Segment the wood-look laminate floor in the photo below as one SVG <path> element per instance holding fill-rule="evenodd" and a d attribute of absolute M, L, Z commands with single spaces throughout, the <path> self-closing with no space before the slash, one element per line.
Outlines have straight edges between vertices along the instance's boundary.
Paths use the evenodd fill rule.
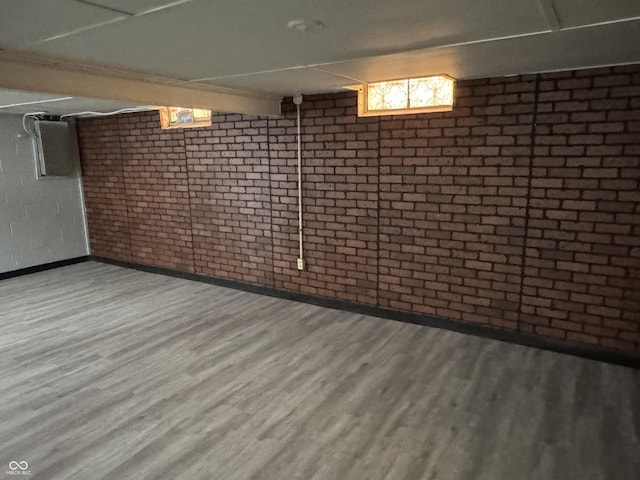
<path fill-rule="evenodd" d="M 330 479 L 603 480 L 640 480 L 640 371 L 450 332 L 354 314 L 96 263 L 89 262 L 0 282 L 0 478 L 4 478 L 10 461 L 28 461 L 32 479 L 263 479 L 291 480 Z"/>

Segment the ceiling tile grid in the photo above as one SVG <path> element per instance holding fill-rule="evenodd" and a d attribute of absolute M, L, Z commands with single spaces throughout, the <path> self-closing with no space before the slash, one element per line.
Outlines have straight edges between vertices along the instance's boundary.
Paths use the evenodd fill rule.
<path fill-rule="evenodd" d="M 485 3 L 466 0 L 323 0 L 215 0 L 0 0 L 0 49 L 19 51 L 82 65 L 102 65 L 135 75 L 152 75 L 195 86 L 201 84 L 266 95 L 333 92 L 353 83 L 446 73 L 460 79 L 486 77 L 640 62 L 640 1 L 634 0 L 494 0 Z M 316 28 L 287 28 L 291 22 Z M 0 105 L 8 103 L 0 97 Z"/>

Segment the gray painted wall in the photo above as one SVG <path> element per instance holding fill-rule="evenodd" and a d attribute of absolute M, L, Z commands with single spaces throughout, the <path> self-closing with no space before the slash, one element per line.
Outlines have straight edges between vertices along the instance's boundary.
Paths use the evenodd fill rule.
<path fill-rule="evenodd" d="M 86 232 L 86 223 L 82 196 L 79 161 L 75 161 L 75 173 L 69 177 L 50 177 L 38 178 L 32 138 L 25 133 L 22 127 L 22 115 L 0 115 L 0 273 L 89 254 Z"/>

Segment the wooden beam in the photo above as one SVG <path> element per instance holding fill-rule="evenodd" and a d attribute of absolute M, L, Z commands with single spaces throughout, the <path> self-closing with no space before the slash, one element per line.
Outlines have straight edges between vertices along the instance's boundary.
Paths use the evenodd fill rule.
<path fill-rule="evenodd" d="M 142 105 L 175 106 L 209 109 L 215 112 L 225 112 L 272 116 L 280 116 L 280 98 L 272 95 L 263 95 L 207 85 L 152 76 L 100 66 L 90 66 L 49 58 L 32 56 L 0 49 L 0 88 L 92 98 L 127 101 Z"/>

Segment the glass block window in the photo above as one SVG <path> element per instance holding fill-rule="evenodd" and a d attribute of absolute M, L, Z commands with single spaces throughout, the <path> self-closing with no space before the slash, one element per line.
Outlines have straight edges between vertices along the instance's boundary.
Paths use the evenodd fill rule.
<path fill-rule="evenodd" d="M 161 126 L 162 129 L 187 128 L 211 126 L 211 111 L 209 110 L 191 108 L 177 107 L 159 107 Z"/>
<path fill-rule="evenodd" d="M 392 115 L 412 113 L 437 112 L 449 111 L 453 109 L 454 93 L 454 80 L 446 75 L 379 82 L 366 84 L 359 87 L 358 112 L 359 116 Z"/>

